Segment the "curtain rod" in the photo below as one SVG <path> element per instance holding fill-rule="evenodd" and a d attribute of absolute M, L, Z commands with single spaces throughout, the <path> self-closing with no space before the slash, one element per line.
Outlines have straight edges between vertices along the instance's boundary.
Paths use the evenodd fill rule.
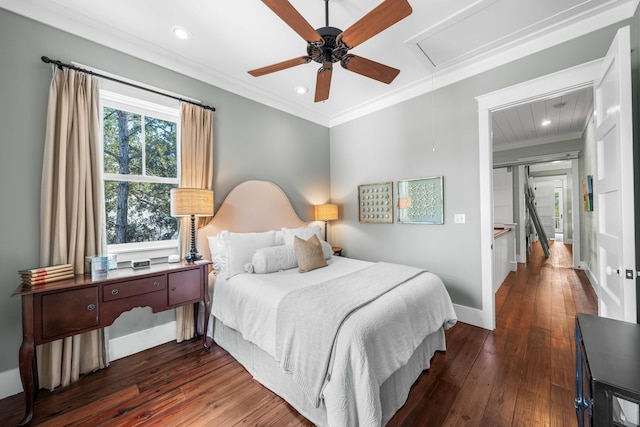
<path fill-rule="evenodd" d="M 211 111 L 216 111 L 214 107 L 213 107 L 196 102 L 149 88 L 138 85 L 109 76 L 104 75 L 93 71 L 78 67 L 74 65 L 64 63 L 58 60 L 52 60 L 46 56 L 42 56 L 41 60 L 46 63 L 50 63 L 55 65 L 59 68 L 63 67 L 105 79 L 150 92 L 183 102 L 195 105 Z"/>

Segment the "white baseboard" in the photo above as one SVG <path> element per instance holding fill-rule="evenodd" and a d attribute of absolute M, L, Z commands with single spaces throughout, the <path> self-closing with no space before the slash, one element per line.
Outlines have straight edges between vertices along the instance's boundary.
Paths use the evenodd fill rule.
<path fill-rule="evenodd" d="M 176 339 L 176 322 L 174 321 L 124 336 L 109 340 L 109 360 L 113 361 L 165 343 Z"/>
<path fill-rule="evenodd" d="M 593 273 L 589 267 L 590 266 L 586 266 L 583 269 L 596 295 L 598 295 L 598 284 L 599 284 L 598 280 L 593 274 Z"/>
<path fill-rule="evenodd" d="M 109 340 L 109 360 L 113 361 L 176 339 L 176 322 L 174 321 L 165 324 L 124 336 Z M 7 371 L 0 372 L 0 399 L 15 395 L 23 391 L 18 367 Z"/>
<path fill-rule="evenodd" d="M 495 329 L 495 327 L 493 319 L 488 319 L 486 315 L 483 310 L 468 307 L 456 304 L 452 304 L 454 305 L 454 309 L 458 318 L 458 321 L 476 326 L 482 328 L 486 329 L 491 330 Z"/>

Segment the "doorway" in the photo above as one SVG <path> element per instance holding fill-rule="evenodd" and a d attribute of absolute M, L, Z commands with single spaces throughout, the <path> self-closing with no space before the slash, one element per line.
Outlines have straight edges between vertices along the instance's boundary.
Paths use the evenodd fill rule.
<path fill-rule="evenodd" d="M 511 107 L 538 99 L 571 92 L 579 89 L 593 86 L 594 78 L 601 66 L 603 60 L 597 60 L 485 95 L 476 98 L 479 106 L 479 147 L 480 189 L 481 241 L 482 247 L 492 248 L 493 238 L 492 234 L 493 224 L 492 206 L 493 202 L 492 192 L 493 186 L 491 172 L 494 164 L 493 147 L 491 135 L 491 115 L 493 111 Z M 482 294 L 483 308 L 481 316 L 483 327 L 493 330 L 495 326 L 495 299 L 492 288 L 493 276 L 493 255 L 492 250 L 483 250 L 481 254 L 482 274 Z M 580 254 L 580 233 L 574 233 L 573 245 L 574 249 L 573 254 L 574 266 L 579 266 Z M 570 182 L 573 188 L 579 188 L 578 164 L 577 159 L 571 159 L 572 167 L 576 172 L 572 174 Z M 571 216 L 575 229 L 579 229 L 580 220 L 577 209 L 573 209 Z M 580 206 L 577 192 L 573 191 L 572 202 L 573 206 Z"/>

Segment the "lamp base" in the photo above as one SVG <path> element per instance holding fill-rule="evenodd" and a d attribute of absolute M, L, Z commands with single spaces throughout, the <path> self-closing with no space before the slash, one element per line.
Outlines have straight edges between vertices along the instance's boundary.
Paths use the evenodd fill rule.
<path fill-rule="evenodd" d="M 193 263 L 201 259 L 202 259 L 202 255 L 194 253 L 186 257 L 185 257 L 184 261 L 187 263 Z"/>
<path fill-rule="evenodd" d="M 189 255 L 185 259 L 185 263 L 193 263 L 201 259 L 202 255 L 197 254 L 196 244 L 195 215 L 191 215 L 190 220 L 190 242 Z"/>

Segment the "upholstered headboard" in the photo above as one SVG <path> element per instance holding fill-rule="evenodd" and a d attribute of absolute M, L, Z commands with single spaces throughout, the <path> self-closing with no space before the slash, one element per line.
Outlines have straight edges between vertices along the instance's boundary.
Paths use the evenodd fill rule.
<path fill-rule="evenodd" d="M 228 230 L 234 232 L 261 232 L 271 230 L 279 230 L 283 227 L 296 228 L 308 225 L 298 217 L 286 195 L 279 186 L 271 182 L 266 181 L 250 180 L 237 185 L 228 195 L 210 223 L 198 230 L 197 235 L 197 250 L 206 260 L 211 258 L 207 237 L 216 235 L 223 230 Z"/>

